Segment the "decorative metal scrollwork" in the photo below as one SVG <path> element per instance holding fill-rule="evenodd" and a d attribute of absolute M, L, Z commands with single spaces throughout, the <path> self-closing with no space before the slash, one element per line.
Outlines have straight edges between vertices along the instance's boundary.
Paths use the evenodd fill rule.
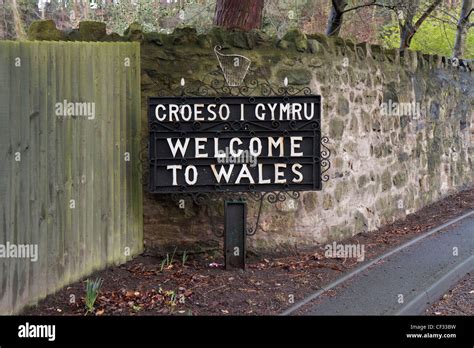
<path fill-rule="evenodd" d="M 226 81 L 222 77 L 222 72 L 218 69 L 208 73 L 200 80 L 181 80 L 179 86 L 169 80 L 164 80 L 158 91 L 158 96 L 174 96 L 178 95 L 183 97 L 183 102 L 187 96 L 206 97 L 232 96 L 251 97 L 255 95 L 264 96 L 277 96 L 288 97 L 300 95 L 311 95 L 312 91 L 309 87 L 305 87 L 299 88 L 295 86 L 286 84 L 275 88 L 266 77 L 260 76 L 258 70 L 250 69 L 248 75 L 240 86 L 229 86 Z"/>
<path fill-rule="evenodd" d="M 289 101 L 292 96 L 311 95 L 311 90 L 308 86 L 300 88 L 289 85 L 286 77 L 283 86 L 275 87 L 257 70 L 249 69 L 247 77 L 243 81 L 242 85 L 236 86 L 228 86 L 220 70 L 216 69 L 207 74 L 200 80 L 181 80 L 178 85 L 173 81 L 164 79 L 160 85 L 158 96 L 181 96 L 182 104 L 186 103 L 188 97 L 215 97 L 217 102 L 220 97 L 234 96 L 239 97 L 248 97 L 250 103 L 254 103 L 253 95 L 282 97 L 284 101 Z M 170 195 L 173 201 L 178 201 L 184 198 L 189 199 L 195 204 L 207 208 L 207 212 L 213 232 L 218 236 L 222 236 L 224 231 L 217 228 L 213 217 L 217 217 L 215 205 L 223 200 L 232 200 L 253 201 L 258 203 L 257 215 L 251 227 L 247 227 L 247 236 L 253 235 L 261 228 L 260 221 L 265 202 L 272 204 L 284 202 L 287 198 L 297 200 L 300 196 L 300 192 L 292 190 L 290 185 L 281 191 L 262 192 L 256 191 L 249 185 L 247 192 L 202 192 L 196 193 L 186 191 L 186 186 L 179 192 Z M 280 122 L 275 120 L 271 123 L 271 127 L 250 122 L 221 122 L 203 129 L 203 125 L 197 122 L 193 125 L 193 129 L 204 131 L 216 128 L 223 129 L 247 130 L 251 127 L 268 127 L 270 131 L 278 130 L 282 127 Z M 329 137 L 321 137 L 320 142 L 320 158 L 315 159 L 315 163 L 319 162 L 321 166 L 320 174 L 322 182 L 327 182 L 329 178 L 328 171 L 331 165 L 329 160 L 331 152 L 327 146 L 329 142 Z M 320 121 L 309 121 L 303 125 L 297 126 L 296 122 L 288 122 L 289 129 L 281 129 L 283 135 L 287 135 L 290 130 L 295 130 L 312 128 L 315 132 L 321 129 Z M 143 168 L 147 168 L 145 163 L 147 155 L 147 139 L 144 139 L 140 153 Z M 170 127 L 170 131 L 181 130 L 181 124 L 177 123 L 165 127 Z M 143 170 L 142 181 L 147 182 L 148 174 Z M 154 126 L 152 121 L 150 128 Z M 186 134 L 184 129 L 182 136 Z"/>
<path fill-rule="evenodd" d="M 253 191 L 251 192 L 242 192 L 236 193 L 232 192 L 218 193 L 186 193 L 184 196 L 192 200 L 195 204 L 206 208 L 210 221 L 212 232 L 218 237 L 222 237 L 224 232 L 223 229 L 218 229 L 212 216 L 221 218 L 221 216 L 214 214 L 213 204 L 216 204 L 223 200 L 242 201 L 246 202 L 253 201 L 258 203 L 258 208 L 255 220 L 251 227 L 247 227 L 246 232 L 247 236 L 252 236 L 261 228 L 260 221 L 265 201 L 271 204 L 274 204 L 285 201 L 288 199 L 298 200 L 300 197 L 300 192 L 296 191 L 282 191 L 260 192 Z M 182 193 L 171 194 L 173 201 L 178 201 L 184 197 Z"/>
<path fill-rule="evenodd" d="M 329 180 L 329 176 L 330 175 L 326 174 L 330 168 L 331 163 L 329 159 L 331 154 L 330 150 L 326 145 L 329 141 L 328 137 L 325 136 L 321 138 L 321 179 L 323 182 L 327 182 Z"/>
<path fill-rule="evenodd" d="M 251 236 L 255 234 L 261 226 L 260 225 L 260 220 L 262 209 L 265 199 L 270 203 L 274 203 L 283 202 L 288 198 L 295 200 L 299 199 L 300 195 L 299 191 L 280 191 L 276 192 L 255 192 L 249 193 L 251 199 L 259 201 L 259 206 L 255 224 L 255 227 L 247 227 L 246 235 Z"/>

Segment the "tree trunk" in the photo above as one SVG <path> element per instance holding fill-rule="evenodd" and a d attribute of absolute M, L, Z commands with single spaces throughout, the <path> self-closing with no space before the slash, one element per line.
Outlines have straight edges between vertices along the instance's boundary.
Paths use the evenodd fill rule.
<path fill-rule="evenodd" d="M 254 29 L 258 29 L 261 28 L 264 3 L 264 0 L 217 0 L 216 6 L 215 8 L 214 25 L 223 27 L 227 29 L 237 29 L 247 31 Z"/>
<path fill-rule="evenodd" d="M 463 56 L 465 48 L 465 43 L 469 28 L 470 23 L 469 16 L 472 10 L 473 0 L 463 0 L 461 12 L 459 20 L 457 26 L 457 31 L 454 48 L 453 49 L 453 57 L 459 58 Z"/>
<path fill-rule="evenodd" d="M 5 15 L 4 13 L 5 9 L 3 2 L 3 0 L 0 0 L 0 39 L 1 39 L 5 40 L 7 37 L 7 30 L 4 19 Z"/>
<path fill-rule="evenodd" d="M 21 16 L 16 0 L 12 0 L 11 4 L 12 8 L 13 17 L 15 30 L 17 39 L 24 39 L 26 38 L 26 34 L 25 30 L 23 26 L 23 22 L 21 18 Z"/>
<path fill-rule="evenodd" d="M 415 33 L 412 24 L 408 22 L 406 22 L 400 29 L 400 50 L 404 50 L 409 48 L 411 44 L 411 41 Z"/>
<path fill-rule="evenodd" d="M 339 36 L 340 30 L 342 26 L 343 20 L 343 12 L 347 4 L 347 0 L 332 0 L 332 6 L 328 21 L 326 32 L 326 36 Z"/>

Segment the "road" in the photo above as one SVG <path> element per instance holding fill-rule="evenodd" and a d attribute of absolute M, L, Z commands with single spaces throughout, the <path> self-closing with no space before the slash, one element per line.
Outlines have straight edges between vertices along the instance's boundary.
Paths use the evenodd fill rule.
<path fill-rule="evenodd" d="M 453 221 L 427 233 L 413 241 L 375 260 L 364 265 L 344 278 L 329 285 L 288 310 L 283 314 L 288 315 L 304 314 L 309 315 L 414 315 L 421 314 L 432 303 L 437 301 L 449 288 L 455 284 L 468 272 L 474 270 L 474 211 Z"/>

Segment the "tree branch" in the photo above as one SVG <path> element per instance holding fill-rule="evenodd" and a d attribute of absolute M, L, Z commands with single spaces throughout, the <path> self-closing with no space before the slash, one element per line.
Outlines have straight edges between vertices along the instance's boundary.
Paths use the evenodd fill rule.
<path fill-rule="evenodd" d="M 430 6 L 422 15 L 417 21 L 414 26 L 414 31 L 416 32 L 424 21 L 428 18 L 428 17 L 441 2 L 443 0 L 435 0 Z"/>
<path fill-rule="evenodd" d="M 464 19 L 465 20 L 467 21 L 469 18 L 471 14 L 474 10 L 474 8 L 472 8 L 469 13 L 468 13 Z"/>
<path fill-rule="evenodd" d="M 447 19 L 441 18 L 438 17 L 434 15 L 430 15 L 430 18 L 434 19 L 438 21 L 452 26 L 456 26 L 457 24 L 457 23 Z"/>
<path fill-rule="evenodd" d="M 395 6 L 391 6 L 386 4 L 377 3 L 376 0 L 372 0 L 372 2 L 356 6 L 353 7 L 343 11 L 340 13 L 344 13 L 360 9 L 361 8 L 372 6 L 382 7 L 383 8 L 387 8 L 391 10 L 395 10 L 396 8 Z"/>
<path fill-rule="evenodd" d="M 353 7 L 343 11 L 341 12 L 344 13 L 348 12 L 362 8 L 371 6 L 375 5 L 376 1 L 377 0 L 373 0 L 373 1 L 368 3 L 356 6 Z"/>
<path fill-rule="evenodd" d="M 443 13 L 442 14 L 447 16 L 451 18 L 453 21 L 453 23 L 457 23 L 459 19 L 458 17 L 446 10 L 441 7 L 439 10 L 439 11 Z"/>

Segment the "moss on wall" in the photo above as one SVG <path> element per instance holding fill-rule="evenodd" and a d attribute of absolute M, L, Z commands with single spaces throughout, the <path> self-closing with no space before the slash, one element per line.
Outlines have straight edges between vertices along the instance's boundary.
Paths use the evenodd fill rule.
<path fill-rule="evenodd" d="M 473 105 L 474 83 L 471 72 L 461 67 L 453 67 L 447 58 L 407 51 L 402 58 L 397 50 L 386 50 L 379 46 L 333 38 L 318 34 L 306 35 L 297 30 L 291 30 L 280 41 L 257 30 L 247 32 L 231 31 L 215 28 L 205 35 L 198 35 L 194 28 L 178 28 L 172 34 L 144 33 L 136 22 L 121 36 L 114 34 L 104 35 L 104 25 L 89 22 L 78 30 L 61 34 L 48 22 L 37 22 L 29 29 L 30 38 L 38 40 L 59 39 L 72 40 L 137 41 L 141 42 L 142 118 L 146 137 L 146 97 L 157 95 L 159 90 L 176 90 L 182 77 L 190 85 L 213 77 L 208 73 L 220 70 L 213 49 L 217 44 L 226 52 L 241 54 L 252 60 L 251 69 L 254 77 L 267 80 L 279 88 L 285 76 L 294 87 L 310 86 L 314 94 L 323 95 L 323 133 L 331 137 L 332 163 L 329 182 L 325 183 L 321 192 L 303 194 L 295 210 L 286 207 L 266 206 L 262 218 L 262 230 L 248 240 L 254 248 L 274 248 L 280 245 L 308 244 L 346 237 L 364 230 L 373 230 L 382 224 L 392 222 L 472 183 L 473 179 L 472 149 L 469 136 Z M 218 240 L 212 232 L 209 212 L 189 201 L 182 210 L 166 196 L 145 195 L 145 239 L 147 246 L 159 248 L 184 243 L 187 248 L 198 248 L 204 244 L 214 243 Z M 420 113 L 384 114 L 382 105 L 388 103 L 418 103 Z M 249 217 L 255 217 L 255 207 L 250 208 Z"/>

